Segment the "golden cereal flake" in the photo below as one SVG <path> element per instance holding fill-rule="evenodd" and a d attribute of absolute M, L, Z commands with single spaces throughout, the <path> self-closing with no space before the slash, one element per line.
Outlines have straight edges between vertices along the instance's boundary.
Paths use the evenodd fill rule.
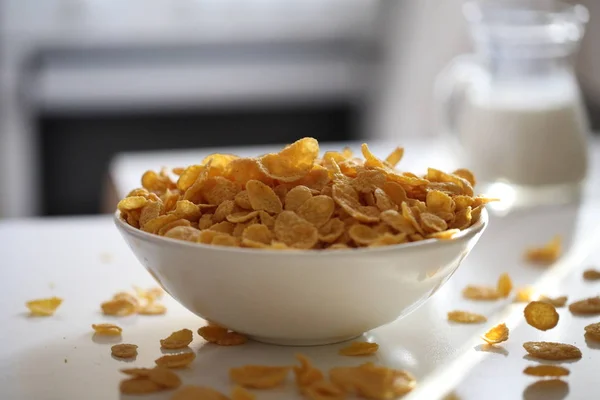
<path fill-rule="evenodd" d="M 196 356 L 193 352 L 184 352 L 186 353 L 173 354 L 165 355 L 155 360 L 156 365 L 161 367 L 172 368 L 182 368 L 187 366 L 193 362 Z"/>
<path fill-rule="evenodd" d="M 25 303 L 30 312 L 30 316 L 52 316 L 60 305 L 61 305 L 63 300 L 57 297 L 53 297 L 49 298 L 32 300 Z"/>
<path fill-rule="evenodd" d="M 508 340 L 509 334 L 509 330 L 507 326 L 503 323 L 492 328 L 488 331 L 482 337 L 488 344 L 493 345 L 503 342 Z"/>
<path fill-rule="evenodd" d="M 119 388 L 121 394 L 127 394 L 132 395 L 147 394 L 154 393 L 162 390 L 161 386 L 146 377 L 135 377 L 121 381 Z"/>
<path fill-rule="evenodd" d="M 228 397 L 215 390 L 208 387 L 189 385 L 187 385 L 182 387 L 176 392 L 172 396 L 169 400 L 229 400 Z"/>
<path fill-rule="evenodd" d="M 553 342 L 526 342 L 522 345 L 529 355 L 536 358 L 546 360 L 554 360 L 556 361 L 561 360 L 578 359 L 582 357 L 581 351 L 573 345 Z"/>
<path fill-rule="evenodd" d="M 447 316 L 448 320 L 453 322 L 460 323 L 470 324 L 487 322 L 487 318 L 483 315 L 466 311 L 455 310 L 448 312 Z"/>
<path fill-rule="evenodd" d="M 593 323 L 588 325 L 584 328 L 586 335 L 596 341 L 600 341 L 600 322 L 596 323 Z"/>
<path fill-rule="evenodd" d="M 588 269 L 583 272 L 583 276 L 584 280 L 591 281 L 600 280 L 600 271 L 596 269 Z"/>
<path fill-rule="evenodd" d="M 236 385 L 232 390 L 231 395 L 231 400 L 256 400 L 256 396 L 252 393 L 240 386 Z"/>
<path fill-rule="evenodd" d="M 495 300 L 499 299 L 500 296 L 496 288 L 485 286 L 469 285 L 463 289 L 462 294 L 464 298 L 472 300 L 482 300 L 486 301 Z"/>
<path fill-rule="evenodd" d="M 534 295 L 534 289 L 530 287 L 523 287 L 525 288 L 520 288 L 516 290 L 515 300 L 513 301 L 520 303 L 526 302 L 529 303 L 532 299 L 533 293 Z"/>
<path fill-rule="evenodd" d="M 244 335 L 231 331 L 224 327 L 212 325 L 208 325 L 198 329 L 198 334 L 208 342 L 223 346 L 229 346 L 240 345 L 246 343 L 248 339 Z"/>
<path fill-rule="evenodd" d="M 532 301 L 524 308 L 524 315 L 526 320 L 529 325 L 534 327 L 537 329 L 544 331 L 554 328 L 558 324 L 559 316 L 554 306 L 546 302 Z"/>
<path fill-rule="evenodd" d="M 292 367 L 295 378 L 296 385 L 301 392 L 316 382 L 324 380 L 324 375 L 322 371 L 314 367 L 309 359 L 305 356 L 301 354 L 297 354 L 296 357 L 299 361 L 300 365 L 295 365 Z"/>
<path fill-rule="evenodd" d="M 591 315 L 600 314 L 600 296 L 589 298 L 575 302 L 569 305 L 569 310 L 574 314 L 584 314 Z"/>
<path fill-rule="evenodd" d="M 138 314 L 143 315 L 162 315 L 166 313 L 167 309 L 164 305 L 156 302 L 151 302 L 138 309 Z"/>
<path fill-rule="evenodd" d="M 158 366 L 149 370 L 147 377 L 152 381 L 156 383 L 163 388 L 168 389 L 172 389 L 176 388 L 180 386 L 182 382 L 178 375 L 166 368 L 160 367 Z"/>
<path fill-rule="evenodd" d="M 545 245 L 541 247 L 537 248 L 533 247 L 526 250 L 525 255 L 525 259 L 531 263 L 546 264 L 550 264 L 556 261 L 560 257 L 562 249 L 562 240 L 561 236 L 557 235 L 549 242 Z"/>
<path fill-rule="evenodd" d="M 567 300 L 567 296 L 561 296 L 552 298 L 543 295 L 539 297 L 538 301 L 551 304 L 555 307 L 564 307 L 566 304 Z"/>
<path fill-rule="evenodd" d="M 506 298 L 509 296 L 511 291 L 512 291 L 513 287 L 512 281 L 508 273 L 503 273 L 499 278 L 497 284 L 497 289 L 498 293 L 501 297 Z"/>
<path fill-rule="evenodd" d="M 133 344 L 116 344 L 111 347 L 111 354 L 116 357 L 121 358 L 132 358 L 137 356 L 137 350 L 138 346 Z"/>
<path fill-rule="evenodd" d="M 372 355 L 378 351 L 379 347 L 378 343 L 362 342 L 352 342 L 350 345 L 340 349 L 339 354 L 347 356 L 359 356 Z"/>
<path fill-rule="evenodd" d="M 568 369 L 561 366 L 555 365 L 538 365 L 534 366 L 529 366 L 524 369 L 523 373 L 527 375 L 539 377 L 560 377 L 567 376 L 571 373 Z"/>
<path fill-rule="evenodd" d="M 94 331 L 96 335 L 115 336 L 121 335 L 122 331 L 122 328 L 114 324 L 106 323 L 102 323 L 100 324 L 92 324 L 92 328 Z"/>
<path fill-rule="evenodd" d="M 282 385 L 289 373 L 290 367 L 286 366 L 272 366 L 250 365 L 229 369 L 229 376 L 233 382 L 245 388 L 266 389 L 273 388 Z"/>
<path fill-rule="evenodd" d="M 346 400 L 346 393 L 338 387 L 332 383 L 324 380 L 320 380 L 312 384 L 305 389 L 304 394 L 309 400 Z"/>
<path fill-rule="evenodd" d="M 160 340 L 161 347 L 167 349 L 179 349 L 187 347 L 193 340 L 193 335 L 191 330 L 187 329 L 183 329 L 178 331 L 173 332 L 169 337 Z"/>

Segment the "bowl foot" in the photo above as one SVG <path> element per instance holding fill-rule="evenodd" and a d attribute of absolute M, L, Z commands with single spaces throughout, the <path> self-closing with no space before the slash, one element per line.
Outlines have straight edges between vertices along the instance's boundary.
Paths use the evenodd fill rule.
<path fill-rule="evenodd" d="M 250 335 L 249 338 L 256 341 L 267 344 L 271 344 L 285 346 L 313 346 L 326 345 L 338 343 L 354 339 L 362 335 L 360 334 L 357 335 L 345 336 L 327 338 L 319 339 L 288 339 L 257 336 Z"/>

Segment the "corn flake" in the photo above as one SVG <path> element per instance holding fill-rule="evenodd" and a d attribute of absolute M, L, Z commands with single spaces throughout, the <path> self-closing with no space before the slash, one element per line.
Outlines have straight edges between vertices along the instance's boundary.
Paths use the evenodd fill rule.
<path fill-rule="evenodd" d="M 509 334 L 509 330 L 507 326 L 503 323 L 492 328 L 488 331 L 482 337 L 488 344 L 493 345 L 503 342 L 508 340 Z"/>
<path fill-rule="evenodd" d="M 318 230 L 314 225 L 290 211 L 282 211 L 276 218 L 274 228 L 274 232 L 277 240 L 282 242 L 291 247 L 302 249 L 310 249 L 318 242 Z"/>
<path fill-rule="evenodd" d="M 500 296 L 496 288 L 492 287 L 484 286 L 469 285 L 463 289 L 462 293 L 463 297 L 473 300 L 486 300 L 484 301 L 493 300 L 497 300 Z"/>
<path fill-rule="evenodd" d="M 344 391 L 332 383 L 324 380 L 320 380 L 307 387 L 304 391 L 305 396 L 310 400 L 342 400 L 346 399 L 346 395 Z"/>
<path fill-rule="evenodd" d="M 156 368 L 150 369 L 147 376 L 149 380 L 153 381 L 161 387 L 165 389 L 173 389 L 181 386 L 182 381 L 176 374 L 169 369 L 157 366 Z"/>
<path fill-rule="evenodd" d="M 487 321 L 486 317 L 480 314 L 465 311 L 461 311 L 455 310 L 457 311 L 452 311 L 448 312 L 447 317 L 449 321 L 460 323 L 465 323 L 469 324 L 476 323 L 482 323 Z"/>
<path fill-rule="evenodd" d="M 246 190 L 248 194 L 249 200 L 253 210 L 263 210 L 270 213 L 280 213 L 282 210 L 282 203 L 279 197 L 275 193 L 272 188 L 257 180 L 251 180 L 246 183 Z"/>
<path fill-rule="evenodd" d="M 596 323 L 593 323 L 588 325 L 584 328 L 586 335 L 597 341 L 600 341 L 600 322 Z"/>
<path fill-rule="evenodd" d="M 296 214 L 307 221 L 311 223 L 318 228 L 327 223 L 330 219 L 334 211 L 335 204 L 332 198 L 323 195 L 319 195 L 310 198 L 297 208 Z"/>
<path fill-rule="evenodd" d="M 138 314 L 143 315 L 162 315 L 166 313 L 167 309 L 164 305 L 159 303 L 153 302 L 149 302 L 149 303 L 143 306 L 138 309 Z"/>
<path fill-rule="evenodd" d="M 116 336 L 121 335 L 122 331 L 122 328 L 114 324 L 107 323 L 103 323 L 101 324 L 92 324 L 92 327 L 95 333 L 95 334 L 99 335 L 112 336 Z"/>
<path fill-rule="evenodd" d="M 208 387 L 188 385 L 183 387 L 173 394 L 170 400 L 229 400 L 226 396 L 215 390 Z"/>
<path fill-rule="evenodd" d="M 536 248 L 530 248 L 526 250 L 525 255 L 526 260 L 532 263 L 546 264 L 550 264 L 556 261 L 560 257 L 562 249 L 562 239 L 558 234 L 548 243 L 542 247 Z"/>
<path fill-rule="evenodd" d="M 539 377 L 558 377 L 567 376 L 571 373 L 569 370 L 563 367 L 556 365 L 538 365 L 534 366 L 529 366 L 524 369 L 523 373 L 527 375 Z"/>
<path fill-rule="evenodd" d="M 569 305 L 569 310 L 574 314 L 586 314 L 590 315 L 595 314 L 600 314 L 600 297 L 597 296 L 579 301 L 573 303 Z"/>
<path fill-rule="evenodd" d="M 523 287 L 525 288 L 520 288 L 516 290 L 515 300 L 513 301 L 521 303 L 525 302 L 529 303 L 531 300 L 534 293 L 534 292 L 533 288 L 529 287 Z"/>
<path fill-rule="evenodd" d="M 554 328 L 558 323 L 559 319 L 559 315 L 553 305 L 544 302 L 536 301 L 532 301 L 524 308 L 524 315 L 528 324 L 540 330 L 545 331 Z"/>
<path fill-rule="evenodd" d="M 26 306 L 30 311 L 30 315 L 35 316 L 52 316 L 60 305 L 61 305 L 63 300 L 57 297 L 50 298 L 34 300 L 26 302 Z"/>
<path fill-rule="evenodd" d="M 137 312 L 138 304 L 130 299 L 124 298 L 119 298 L 110 300 L 101 304 L 101 309 L 105 315 L 118 316 L 128 316 L 133 314 Z"/>
<path fill-rule="evenodd" d="M 186 353 L 173 354 L 165 355 L 155 360 L 156 365 L 161 367 L 170 368 L 182 368 L 187 366 L 193 362 L 196 356 L 193 352 L 184 352 Z"/>
<path fill-rule="evenodd" d="M 237 385 L 232 389 L 231 396 L 231 400 L 256 400 L 256 396 L 248 391 L 242 387 Z"/>
<path fill-rule="evenodd" d="M 246 343 L 247 339 L 244 335 L 231 331 L 224 327 L 212 325 L 202 327 L 198 329 L 198 334 L 208 342 L 223 346 L 227 346 L 240 345 Z"/>
<path fill-rule="evenodd" d="M 272 366 L 250 365 L 229 369 L 229 376 L 233 382 L 243 387 L 259 389 L 267 389 L 276 387 L 282 385 L 289 373 L 290 367 L 286 366 Z"/>
<path fill-rule="evenodd" d="M 353 342 L 348 346 L 341 349 L 338 354 L 348 356 L 358 356 L 371 355 L 377 352 L 380 346 L 376 343 L 364 342 Z"/>
<path fill-rule="evenodd" d="M 550 304 L 555 307 L 564 307 L 566 304 L 567 300 L 567 296 L 561 296 L 553 298 L 542 295 L 542 296 L 539 297 L 538 301 Z"/>
<path fill-rule="evenodd" d="M 296 385 L 301 392 L 303 392 L 314 383 L 324 380 L 324 375 L 321 370 L 314 367 L 309 359 L 305 356 L 301 354 L 297 354 L 296 357 L 300 362 L 299 366 L 296 365 L 292 367 L 295 377 Z"/>
<path fill-rule="evenodd" d="M 293 188 L 289 190 L 285 196 L 285 210 L 291 211 L 295 211 L 306 201 L 312 197 L 312 193 L 310 189 L 306 186 L 300 185 Z"/>
<path fill-rule="evenodd" d="M 540 359 L 547 360 L 556 360 L 554 361 L 562 360 L 577 359 L 582 357 L 581 351 L 576 347 L 572 345 L 552 342 L 525 342 L 523 346 L 530 356 Z"/>
<path fill-rule="evenodd" d="M 497 285 L 497 290 L 498 294 L 502 297 L 507 298 L 512 290 L 513 286 L 512 281 L 508 273 L 504 273 L 499 277 Z"/>
<path fill-rule="evenodd" d="M 600 271 L 595 269 L 589 269 L 583 272 L 583 277 L 584 279 L 589 281 L 600 280 Z"/>
<path fill-rule="evenodd" d="M 119 389 L 122 394 L 132 394 L 130 395 L 147 394 L 157 392 L 161 390 L 161 386 L 156 383 L 145 377 L 136 377 L 121 381 Z"/>
<path fill-rule="evenodd" d="M 113 356 L 120 358 L 132 358 L 137 356 L 137 350 L 138 346 L 133 344 L 116 344 L 111 347 L 111 352 Z"/>
<path fill-rule="evenodd" d="M 160 340 L 161 347 L 168 349 L 179 349 L 187 347 L 193 340 L 193 335 L 191 330 L 187 329 L 184 329 L 174 332 L 168 337 Z"/>
<path fill-rule="evenodd" d="M 362 397 L 373 399 L 391 399 L 405 394 L 411 391 L 416 385 L 416 380 L 411 374 L 403 370 L 396 370 L 386 367 L 376 366 L 372 363 L 366 363 L 356 367 L 340 367 L 332 368 L 329 372 L 330 381 L 346 392 L 351 393 L 355 393 Z"/>

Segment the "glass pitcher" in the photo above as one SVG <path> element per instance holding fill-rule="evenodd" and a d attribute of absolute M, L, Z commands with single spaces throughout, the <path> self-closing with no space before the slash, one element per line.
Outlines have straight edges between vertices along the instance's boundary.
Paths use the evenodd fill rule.
<path fill-rule="evenodd" d="M 501 198 L 498 206 L 504 208 L 545 203 L 554 203 L 571 201 L 579 197 L 581 186 L 586 176 L 588 162 L 587 145 L 589 128 L 573 66 L 575 53 L 583 36 L 588 14 L 586 7 L 549 0 L 530 1 L 520 0 L 495 2 L 466 2 L 463 9 L 474 44 L 475 54 L 457 57 L 440 73 L 435 84 L 440 127 L 454 145 L 461 163 L 472 169 L 479 180 L 478 186 L 485 194 Z"/>

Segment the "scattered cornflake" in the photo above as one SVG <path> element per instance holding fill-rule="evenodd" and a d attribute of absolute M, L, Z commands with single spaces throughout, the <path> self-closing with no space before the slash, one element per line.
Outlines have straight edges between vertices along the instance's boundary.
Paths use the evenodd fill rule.
<path fill-rule="evenodd" d="M 381 366 L 377 366 L 372 363 L 366 363 L 356 367 L 337 367 L 333 368 L 329 371 L 329 375 L 331 382 L 344 391 L 348 393 L 354 393 L 369 399 L 392 399 L 410 392 L 416 385 L 416 380 L 410 373 L 404 370 L 397 370 Z"/>
<path fill-rule="evenodd" d="M 27 307 L 30 311 L 30 316 L 52 316 L 61 304 L 63 300 L 57 297 L 51 297 L 51 298 L 32 300 L 25 303 Z"/>
<path fill-rule="evenodd" d="M 124 368 L 126 369 L 121 369 L 120 372 L 126 375 L 132 376 L 135 377 L 147 377 L 152 369 L 146 368 Z"/>
<path fill-rule="evenodd" d="M 503 342 L 508 340 L 509 334 L 509 330 L 507 326 L 503 323 L 494 327 L 487 332 L 482 337 L 488 344 L 493 345 Z"/>
<path fill-rule="evenodd" d="M 113 356 L 120 358 L 132 358 L 137 356 L 137 350 L 138 346 L 133 344 L 116 344 L 111 347 L 111 352 Z"/>
<path fill-rule="evenodd" d="M 548 243 L 541 247 L 537 248 L 533 247 L 526 250 L 524 256 L 526 260 L 532 263 L 545 264 L 550 264 L 554 262 L 559 258 L 561 254 L 562 244 L 562 239 L 560 235 L 556 235 Z"/>
<path fill-rule="evenodd" d="M 187 366 L 193 362 L 196 357 L 195 353 L 191 352 L 186 352 L 184 353 L 165 355 L 155 360 L 156 365 L 163 367 L 170 368 L 182 368 Z"/>
<path fill-rule="evenodd" d="M 305 389 L 304 394 L 309 400 L 346 400 L 346 393 L 341 389 L 329 381 L 322 380 L 313 383 Z"/>
<path fill-rule="evenodd" d="M 586 315 L 600 314 L 600 297 L 595 297 L 589 298 L 575 302 L 569 305 L 569 310 L 574 314 L 588 314 Z"/>
<path fill-rule="evenodd" d="M 539 377 L 558 377 L 567 376 L 571 373 L 569 370 L 563 367 L 556 365 L 538 365 L 534 366 L 529 366 L 525 368 L 523 372 L 524 374 Z"/>
<path fill-rule="evenodd" d="M 138 395 L 139 394 L 148 394 L 160 391 L 162 388 L 156 383 L 152 381 L 146 377 L 136 377 L 121 381 L 119 388 L 121 393 L 124 394 Z"/>
<path fill-rule="evenodd" d="M 516 290 L 515 300 L 513 301 L 521 303 L 523 302 L 527 302 L 527 303 L 531 301 L 534 294 L 534 289 L 530 287 L 523 287 L 525 288 L 520 288 Z"/>
<path fill-rule="evenodd" d="M 352 356 L 360 356 L 371 355 L 377 352 L 380 346 L 376 343 L 366 342 L 352 342 L 350 345 L 339 350 L 339 355 Z"/>
<path fill-rule="evenodd" d="M 586 280 L 591 281 L 600 280 L 600 270 L 594 269 L 588 269 L 583 272 L 583 278 Z"/>
<path fill-rule="evenodd" d="M 252 393 L 240 386 L 236 385 L 232 390 L 231 395 L 231 400 L 256 400 L 256 396 Z"/>
<path fill-rule="evenodd" d="M 188 385 L 182 387 L 176 392 L 173 395 L 169 400 L 229 400 L 226 396 L 215 390 L 208 387 Z"/>
<path fill-rule="evenodd" d="M 463 297 L 473 300 L 496 300 L 500 297 L 498 292 L 496 288 L 487 286 L 469 285 L 463 289 L 462 293 Z"/>
<path fill-rule="evenodd" d="M 499 278 L 497 284 L 497 288 L 498 294 L 502 297 L 507 298 L 512 290 L 513 286 L 512 281 L 508 273 L 503 273 Z"/>
<path fill-rule="evenodd" d="M 158 366 L 148 371 L 147 378 L 156 383 L 163 388 L 168 389 L 172 389 L 176 388 L 180 386 L 182 382 L 178 375 L 168 369 Z"/>
<path fill-rule="evenodd" d="M 562 360 L 577 359 L 582 357 L 582 354 L 578 347 L 568 344 L 549 342 L 525 342 L 523 346 L 530 356 L 540 359 L 549 360 Z"/>
<path fill-rule="evenodd" d="M 455 310 L 448 312 L 447 316 L 448 320 L 453 322 L 460 323 L 470 324 L 477 323 L 482 323 L 487 321 L 487 318 L 483 315 L 466 311 Z"/>
<path fill-rule="evenodd" d="M 106 323 L 103 323 L 99 324 L 92 324 L 92 327 L 95 333 L 95 334 L 99 335 L 116 336 L 121 335 L 122 331 L 122 328 L 114 324 Z"/>
<path fill-rule="evenodd" d="M 282 385 L 289 373 L 290 367 L 286 366 L 272 366 L 250 365 L 229 369 L 229 376 L 234 383 L 246 388 L 264 389 L 273 388 Z"/>
<path fill-rule="evenodd" d="M 559 315 L 553 305 L 545 302 L 537 301 L 532 301 L 524 308 L 524 315 L 526 320 L 529 325 L 537 329 L 544 331 L 554 328 L 559 323 Z"/>
<path fill-rule="evenodd" d="M 567 300 L 567 296 L 561 296 L 553 298 L 545 296 L 546 295 L 541 295 L 538 300 L 538 301 L 551 304 L 555 307 L 564 307 L 566 304 Z"/>
<path fill-rule="evenodd" d="M 292 367 L 294 372 L 296 385 L 300 392 L 304 392 L 306 388 L 310 386 L 314 383 L 320 381 L 324 379 L 324 375 L 321 370 L 314 367 L 309 359 L 305 356 L 301 354 L 296 354 L 296 358 L 300 361 L 300 365 L 295 365 Z"/>
<path fill-rule="evenodd" d="M 133 286 L 137 296 L 140 298 L 144 299 L 149 302 L 153 302 L 163 297 L 164 293 L 163 289 L 159 287 L 153 287 L 148 289 L 144 289 L 136 286 Z"/>
<path fill-rule="evenodd" d="M 187 329 L 184 329 L 174 332 L 168 337 L 160 340 L 161 346 L 166 349 L 179 349 L 187 347 L 193 340 L 193 334 L 191 330 Z"/>
<path fill-rule="evenodd" d="M 118 299 L 113 299 L 108 301 L 101 304 L 101 309 L 105 315 L 118 316 L 128 316 L 136 313 L 138 305 L 130 300 L 125 298 Z"/>
<path fill-rule="evenodd" d="M 584 328 L 587 336 L 596 341 L 600 341 L 600 322 L 596 323 L 593 323 L 588 325 Z"/>
<path fill-rule="evenodd" d="M 137 312 L 141 315 L 162 315 L 166 313 L 167 309 L 163 304 L 158 303 L 154 302 L 151 302 L 139 308 Z"/>
<path fill-rule="evenodd" d="M 239 345 L 243 344 L 247 342 L 247 338 L 243 335 L 229 330 L 227 328 L 216 325 L 208 325 L 198 329 L 198 334 L 208 342 L 223 346 L 228 346 Z"/>

